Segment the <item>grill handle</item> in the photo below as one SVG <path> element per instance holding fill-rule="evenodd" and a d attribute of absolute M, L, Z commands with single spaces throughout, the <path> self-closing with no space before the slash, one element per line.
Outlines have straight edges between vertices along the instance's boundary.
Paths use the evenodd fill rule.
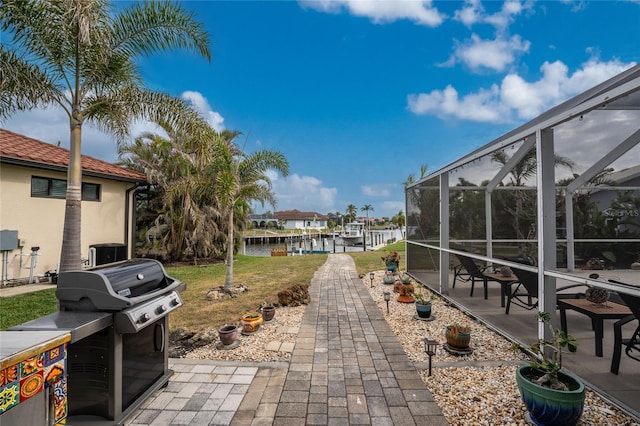
<path fill-rule="evenodd" d="M 157 352 L 163 352 L 165 343 L 165 329 L 163 323 L 155 324 L 154 335 L 154 350 Z"/>

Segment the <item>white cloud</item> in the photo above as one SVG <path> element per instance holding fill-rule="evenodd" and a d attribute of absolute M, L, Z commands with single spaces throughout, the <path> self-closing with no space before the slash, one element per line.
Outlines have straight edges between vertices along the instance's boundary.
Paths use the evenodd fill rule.
<path fill-rule="evenodd" d="M 362 194 L 366 196 L 383 197 L 389 197 L 392 193 L 397 185 L 391 184 L 376 184 L 374 185 L 365 185 L 361 186 L 361 190 Z"/>
<path fill-rule="evenodd" d="M 484 14 L 484 10 L 480 0 L 465 0 L 464 5 L 462 8 L 455 12 L 454 16 L 454 20 L 462 22 L 465 26 L 470 27 L 474 24 L 481 21 L 482 17 Z"/>
<path fill-rule="evenodd" d="M 418 115 L 433 115 L 443 118 L 452 118 L 482 122 L 511 122 L 514 118 L 523 119 L 531 119 L 548 109 L 610 78 L 635 65 L 635 63 L 623 63 L 617 60 L 606 62 L 591 60 L 582 65 L 582 68 L 570 75 L 567 66 L 559 61 L 552 63 L 545 62 L 541 67 L 542 76 L 536 81 L 528 82 L 522 77 L 513 73 L 505 76 L 499 86 L 495 85 L 488 89 L 482 89 L 475 93 L 460 96 L 455 88 L 450 85 L 443 90 L 434 90 L 429 93 L 411 94 L 407 96 L 407 105 L 409 110 Z"/>
<path fill-rule="evenodd" d="M 532 10 L 533 1 L 508 0 L 503 3 L 501 9 L 497 12 L 493 14 L 487 14 L 480 0 L 465 0 L 463 6 L 454 13 L 454 20 L 458 21 L 468 27 L 477 24 L 488 24 L 493 26 L 499 33 L 503 33 L 514 20 L 517 16 L 528 10 Z"/>
<path fill-rule="evenodd" d="M 403 201 L 385 201 L 383 204 L 384 211 L 389 211 L 393 213 L 388 214 L 390 218 L 397 214 L 400 211 L 405 211 L 405 202 Z"/>
<path fill-rule="evenodd" d="M 520 15 L 525 9 L 529 9 L 533 3 L 531 2 L 522 2 L 519 0 L 508 0 L 504 2 L 501 10 L 495 14 L 486 16 L 485 21 L 486 22 L 495 26 L 498 31 L 504 31 L 513 21 L 515 16 Z"/>
<path fill-rule="evenodd" d="M 225 129 L 224 124 L 223 126 L 224 119 L 222 115 L 212 109 L 208 101 L 201 93 L 194 91 L 186 91 L 182 93 L 181 98 L 190 104 L 195 110 L 201 114 L 213 129 L 219 132 Z"/>
<path fill-rule="evenodd" d="M 508 39 L 484 40 L 474 33 L 471 38 L 462 43 L 457 43 L 454 52 L 454 57 L 450 62 L 461 62 L 468 66 L 475 71 L 483 69 L 489 69 L 495 71 L 502 71 L 509 65 L 513 63 L 519 54 L 528 52 L 530 47 L 530 42 L 521 40 L 520 36 L 515 35 Z"/>
<path fill-rule="evenodd" d="M 405 19 L 424 25 L 432 27 L 437 27 L 443 22 L 444 18 L 432 4 L 432 0 L 410 0 L 396 1 L 362 0 L 302 0 L 298 2 L 302 7 L 310 8 L 327 13 L 339 13 L 345 8 L 351 15 L 370 18 L 373 22 L 378 23 L 392 22 Z"/>
<path fill-rule="evenodd" d="M 269 176 L 273 185 L 273 189 L 277 202 L 277 210 L 301 209 L 323 213 L 335 210 L 335 199 L 338 192 L 337 188 L 331 188 L 325 187 L 320 179 L 310 176 L 301 176 L 297 174 L 291 174 L 286 177 L 282 177 L 270 171 Z"/>

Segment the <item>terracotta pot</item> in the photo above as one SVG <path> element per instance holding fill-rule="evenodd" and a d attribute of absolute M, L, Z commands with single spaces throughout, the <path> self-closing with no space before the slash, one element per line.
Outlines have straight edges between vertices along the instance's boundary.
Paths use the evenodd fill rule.
<path fill-rule="evenodd" d="M 226 325 L 218 329 L 219 337 L 223 345 L 228 346 L 232 344 L 237 339 L 238 327 L 234 325 Z"/>
<path fill-rule="evenodd" d="M 456 334 L 452 333 L 449 326 L 447 326 L 445 334 L 446 339 L 449 346 L 460 349 L 465 349 L 469 347 L 470 339 L 471 336 L 470 333 L 463 333 L 459 332 Z"/>
<path fill-rule="evenodd" d="M 265 306 L 261 308 L 261 314 L 262 312 L 264 322 L 270 321 L 274 318 L 276 310 L 274 306 Z"/>
<path fill-rule="evenodd" d="M 243 333 L 252 333 L 257 331 L 263 323 L 263 315 L 259 312 L 249 312 L 244 314 L 243 314 L 241 318 L 243 327 Z"/>

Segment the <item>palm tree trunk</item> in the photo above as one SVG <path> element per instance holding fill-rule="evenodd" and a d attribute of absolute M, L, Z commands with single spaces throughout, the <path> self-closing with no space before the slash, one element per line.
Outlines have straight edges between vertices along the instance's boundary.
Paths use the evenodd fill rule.
<path fill-rule="evenodd" d="M 233 204 L 230 208 L 228 223 L 227 241 L 226 268 L 224 290 L 226 292 L 230 292 L 233 287 L 233 262 L 234 240 L 233 232 L 234 220 L 234 208 Z"/>
<path fill-rule="evenodd" d="M 63 239 L 62 243 L 60 261 L 59 272 L 63 272 L 82 269 L 81 250 L 81 208 L 82 196 L 81 192 L 82 182 L 81 155 L 81 125 L 71 119 L 70 158 L 68 170 Z"/>

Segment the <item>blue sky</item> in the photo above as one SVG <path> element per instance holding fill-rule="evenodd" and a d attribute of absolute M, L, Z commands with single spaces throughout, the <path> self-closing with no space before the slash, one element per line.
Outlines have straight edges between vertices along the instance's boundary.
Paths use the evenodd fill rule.
<path fill-rule="evenodd" d="M 348 204 L 373 206 L 372 217 L 392 216 L 404 208 L 403 182 L 424 164 L 433 172 L 565 100 L 605 80 L 639 62 L 640 1 L 376 1 L 352 0 L 268 1 L 201 1 L 182 2 L 211 33 L 213 59 L 210 63 L 182 52 L 146 58 L 138 64 L 148 87 L 190 100 L 215 128 L 242 131 L 238 140 L 248 152 L 264 147 L 282 152 L 290 162 L 290 176 L 273 178 L 277 207 L 265 206 L 264 211 L 295 209 L 324 213 L 345 211 Z M 60 110 L 20 112 L 1 124 L 9 130 L 68 147 L 68 121 Z M 83 154 L 109 161 L 117 160 L 114 138 L 85 126 L 83 136 Z M 135 127 L 138 131 L 152 128 L 143 122 Z"/>

